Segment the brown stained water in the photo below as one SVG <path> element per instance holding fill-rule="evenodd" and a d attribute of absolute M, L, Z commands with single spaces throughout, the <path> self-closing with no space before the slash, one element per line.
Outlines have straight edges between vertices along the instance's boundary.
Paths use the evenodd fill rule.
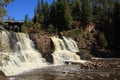
<path fill-rule="evenodd" d="M 67 65 L 56 66 L 48 67 L 42 69 L 38 69 L 27 72 L 25 72 L 22 74 L 16 76 L 10 77 L 8 78 L 11 80 L 120 80 L 120 60 L 119 58 L 117 59 L 107 59 L 93 60 L 89 61 L 91 62 L 86 63 L 83 65 L 79 64 Z"/>

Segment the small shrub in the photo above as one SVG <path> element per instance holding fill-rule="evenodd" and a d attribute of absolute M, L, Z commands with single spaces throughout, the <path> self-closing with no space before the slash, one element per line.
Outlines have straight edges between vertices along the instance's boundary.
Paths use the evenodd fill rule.
<path fill-rule="evenodd" d="M 86 35 L 86 37 L 89 41 L 92 36 L 92 33 L 88 32 Z"/>
<path fill-rule="evenodd" d="M 108 45 L 107 39 L 106 38 L 104 34 L 105 33 L 101 33 L 99 37 L 99 41 L 100 43 L 103 47 L 107 47 Z"/>
<path fill-rule="evenodd" d="M 21 32 L 26 33 L 27 33 L 27 27 L 23 24 L 21 27 Z"/>
<path fill-rule="evenodd" d="M 75 36 L 82 35 L 82 33 L 81 29 L 75 29 L 71 30 L 70 34 L 71 36 Z"/>

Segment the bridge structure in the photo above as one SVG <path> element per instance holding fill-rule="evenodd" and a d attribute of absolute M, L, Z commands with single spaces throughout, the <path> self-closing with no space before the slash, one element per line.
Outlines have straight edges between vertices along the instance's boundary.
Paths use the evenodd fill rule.
<path fill-rule="evenodd" d="M 25 21 L 19 21 L 7 20 L 3 20 L 5 21 L 0 21 L 0 26 L 1 26 L 7 30 L 9 31 L 20 32 L 21 32 L 21 27 L 24 22 Z"/>

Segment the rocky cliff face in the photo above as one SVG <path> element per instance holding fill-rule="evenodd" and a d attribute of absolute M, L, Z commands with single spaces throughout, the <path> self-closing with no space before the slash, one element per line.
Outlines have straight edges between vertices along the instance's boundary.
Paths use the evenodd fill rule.
<path fill-rule="evenodd" d="M 35 47 L 40 51 L 42 55 L 47 61 L 52 62 L 53 60 L 51 54 L 54 50 L 54 46 L 51 40 L 49 35 L 45 34 L 30 34 L 30 38 L 33 40 L 36 45 Z"/>

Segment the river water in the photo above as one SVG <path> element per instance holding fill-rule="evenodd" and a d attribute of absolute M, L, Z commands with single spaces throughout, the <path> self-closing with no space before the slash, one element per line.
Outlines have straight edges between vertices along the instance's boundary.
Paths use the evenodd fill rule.
<path fill-rule="evenodd" d="M 119 80 L 120 78 L 120 59 L 103 59 L 99 60 L 91 60 L 91 62 L 87 64 L 92 65 L 88 68 L 89 67 L 84 67 L 79 64 L 69 65 L 53 66 L 40 69 L 36 69 L 29 72 L 25 72 L 19 75 L 13 77 L 9 77 L 10 80 Z"/>

